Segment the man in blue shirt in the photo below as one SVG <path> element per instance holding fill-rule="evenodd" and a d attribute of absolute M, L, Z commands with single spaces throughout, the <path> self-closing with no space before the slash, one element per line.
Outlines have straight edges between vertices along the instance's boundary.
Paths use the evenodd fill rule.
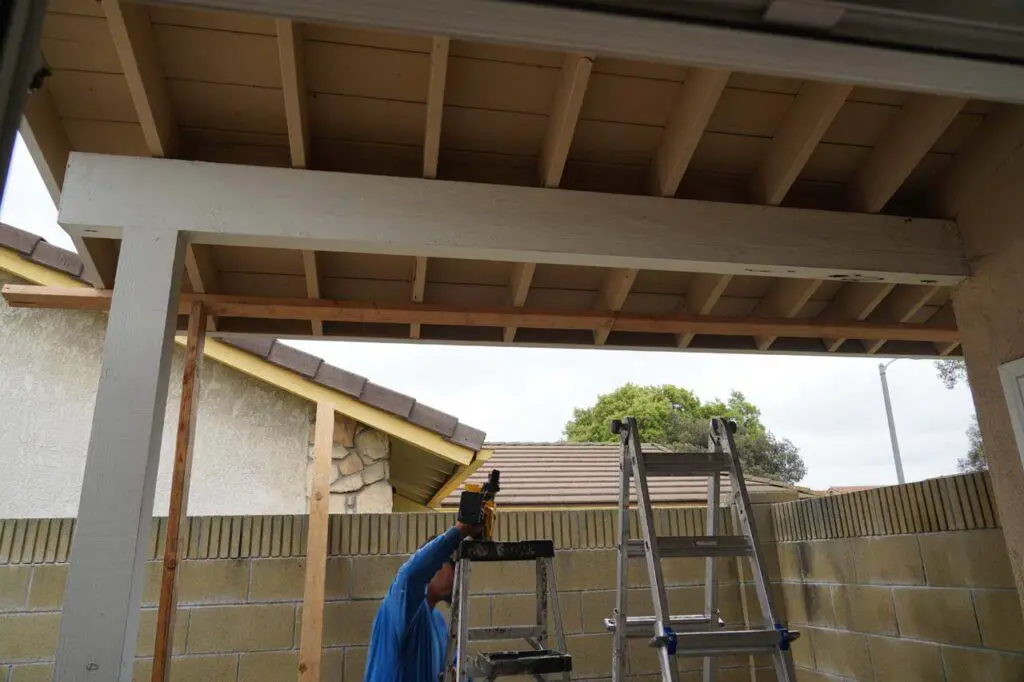
<path fill-rule="evenodd" d="M 364 680 L 368 682 L 437 682 L 442 671 L 447 644 L 448 626 L 443 616 L 435 607 L 441 601 L 450 602 L 454 581 L 454 565 L 451 557 L 464 537 L 474 537 L 480 534 L 482 527 L 458 524 L 424 544 L 400 569 L 376 615 L 373 625 Z"/>

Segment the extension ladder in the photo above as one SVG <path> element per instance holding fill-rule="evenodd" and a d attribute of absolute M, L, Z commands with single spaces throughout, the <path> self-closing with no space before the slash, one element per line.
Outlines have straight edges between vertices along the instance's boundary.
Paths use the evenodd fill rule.
<path fill-rule="evenodd" d="M 458 549 L 449 630 L 449 639 L 441 682 L 464 682 L 471 677 L 490 679 L 512 675 L 531 675 L 542 681 L 546 674 L 561 673 L 562 682 L 568 682 L 572 664 L 571 656 L 567 655 L 564 633 L 557 595 L 553 565 L 554 547 L 551 540 L 536 540 L 516 542 L 496 542 L 488 540 L 464 540 Z M 536 624 L 469 628 L 468 623 L 471 566 L 475 562 L 491 562 L 496 561 L 531 561 L 536 563 Z M 531 650 L 508 652 L 470 652 L 470 641 L 525 639 Z M 553 614 L 554 633 L 549 632 L 549 607 Z M 555 649 L 549 648 L 552 637 L 555 641 Z"/>
<path fill-rule="evenodd" d="M 612 682 L 625 682 L 627 638 L 644 637 L 657 650 L 663 682 L 678 682 L 677 656 L 703 657 L 703 682 L 715 682 L 715 655 L 771 653 L 778 682 L 795 682 L 795 673 L 789 647 L 800 634 L 785 628 L 776 617 L 767 586 L 755 524 L 734 439 L 736 423 L 719 418 L 712 419 L 708 451 L 696 453 L 642 453 L 636 419 L 632 417 L 612 422 L 612 431 L 620 437 L 622 445 L 618 524 L 618 559 L 616 604 L 612 617 L 605 619 L 605 628 L 614 633 Z M 687 537 L 655 537 L 651 498 L 647 478 L 651 476 L 706 476 L 708 483 L 707 535 Z M 721 557 L 748 557 L 764 624 L 758 629 L 727 629 L 717 606 L 717 559 Z M 670 615 L 661 562 L 664 557 L 705 557 L 705 612 L 693 615 Z M 654 610 L 654 616 L 628 616 L 626 601 L 628 558 L 642 556 L 646 560 Z M 724 472 L 730 477 L 734 516 L 741 535 L 719 535 L 721 477 Z M 632 478 L 636 492 L 640 539 L 629 539 L 630 483 Z"/>

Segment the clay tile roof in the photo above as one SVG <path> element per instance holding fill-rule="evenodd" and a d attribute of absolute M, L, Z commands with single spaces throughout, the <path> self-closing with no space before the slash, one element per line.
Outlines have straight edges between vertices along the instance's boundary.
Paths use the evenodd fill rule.
<path fill-rule="evenodd" d="M 498 500 L 499 507 L 548 506 L 574 506 L 615 507 L 618 503 L 620 445 L 616 443 L 488 443 L 487 447 L 493 451 L 491 458 L 467 482 L 484 483 L 492 468 L 501 470 L 501 490 Z M 694 477 L 678 478 L 653 477 L 648 480 L 653 502 L 657 504 L 704 504 L 706 500 L 707 479 Z M 781 493 L 794 492 L 803 496 L 803 489 L 759 477 L 745 476 L 748 492 L 753 496 L 770 492 Z M 444 499 L 442 506 L 457 506 L 461 488 Z M 731 493 L 728 478 L 723 476 L 722 485 L 723 500 Z M 645 444 L 643 451 L 667 451 L 662 446 Z"/>
<path fill-rule="evenodd" d="M 457 418 L 434 408 L 418 403 L 414 398 L 370 382 L 366 378 L 326 363 L 320 358 L 270 339 L 233 338 L 220 340 L 229 345 L 257 356 L 264 360 L 289 370 L 331 389 L 344 393 L 365 403 L 396 415 L 441 436 L 451 442 L 478 451 L 483 446 L 485 435 L 483 431 L 459 422 Z M 83 264 L 77 254 L 52 245 L 34 234 L 0 223 L 0 246 L 15 251 L 28 260 L 70 275 L 88 284 L 93 285 L 83 278 Z"/>
<path fill-rule="evenodd" d="M 38 236 L 0 222 L 0 246 L 16 251 L 24 258 L 44 266 L 61 271 L 84 282 L 83 271 L 83 263 L 77 254 L 55 246 L 47 242 Z"/>
<path fill-rule="evenodd" d="M 476 451 L 483 447 L 486 434 L 480 430 L 462 423 L 457 418 L 434 408 L 418 403 L 414 398 L 371 382 L 365 378 L 342 369 L 328 364 L 318 357 L 288 346 L 278 341 L 232 338 L 219 340 L 229 345 L 255 355 L 274 364 L 297 373 L 324 386 L 341 392 L 374 407 L 384 410 L 441 436 L 449 441 Z"/>

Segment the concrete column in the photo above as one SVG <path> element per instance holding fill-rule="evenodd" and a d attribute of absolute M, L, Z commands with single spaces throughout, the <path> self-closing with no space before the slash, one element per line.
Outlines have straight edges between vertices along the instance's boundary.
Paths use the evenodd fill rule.
<path fill-rule="evenodd" d="M 1024 471 L 998 372 L 998 365 L 1024 356 L 1024 190 L 1024 148 L 1016 148 L 991 177 L 979 187 L 957 216 L 965 247 L 971 263 L 972 276 L 955 290 L 953 301 L 965 355 L 971 388 L 985 446 L 997 505 L 1019 593 L 1024 606 Z"/>
<path fill-rule="evenodd" d="M 117 270 L 117 282 L 109 316 L 102 367 L 98 387 L 62 616 L 54 679 L 63 682 L 131 680 L 157 471 L 184 249 L 179 233 L 126 229 Z"/>

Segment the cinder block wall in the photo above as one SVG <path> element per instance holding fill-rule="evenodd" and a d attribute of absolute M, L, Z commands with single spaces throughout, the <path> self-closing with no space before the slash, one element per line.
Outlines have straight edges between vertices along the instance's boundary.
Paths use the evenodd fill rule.
<path fill-rule="evenodd" d="M 837 680 L 917 682 L 1021 682 L 1024 678 L 1024 624 L 1004 541 L 991 499 L 987 474 L 973 474 L 773 506 L 781 571 L 781 588 L 790 625 L 803 633 L 793 649 L 799 679 L 808 681 Z"/>

